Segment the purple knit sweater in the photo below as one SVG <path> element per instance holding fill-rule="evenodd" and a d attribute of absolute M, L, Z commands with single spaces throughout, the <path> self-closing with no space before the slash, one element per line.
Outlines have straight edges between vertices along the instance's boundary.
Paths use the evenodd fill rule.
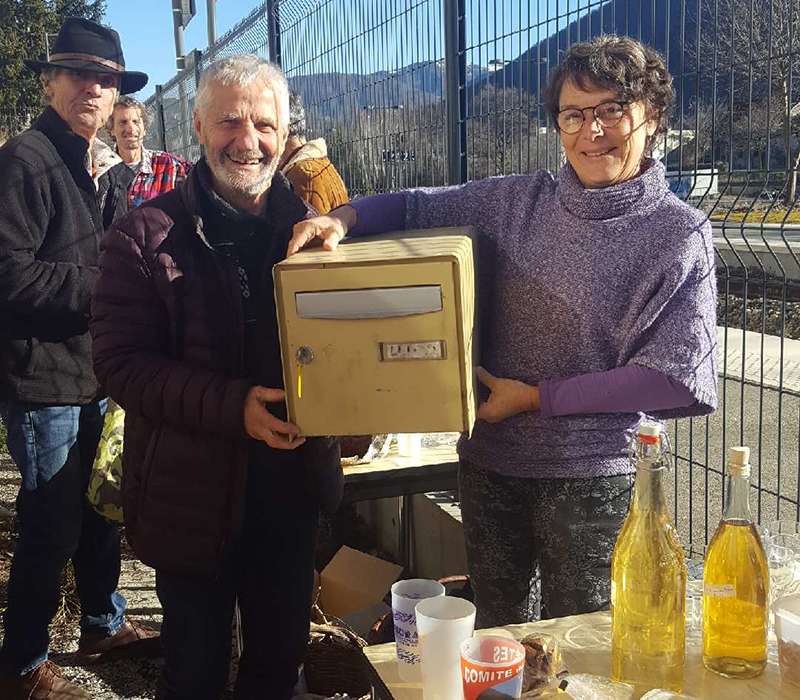
<path fill-rule="evenodd" d="M 715 267 L 710 225 L 704 215 L 669 192 L 661 163 L 649 160 L 642 175 L 610 188 L 585 190 L 568 164 L 560 170 L 557 181 L 547 172 L 482 180 L 455 187 L 405 191 L 406 229 L 473 224 L 479 231 L 478 270 L 482 364 L 494 375 L 536 384 L 548 378 L 572 377 L 634 364 L 654 369 L 686 386 L 697 401 L 690 406 L 656 413 L 656 419 L 709 414 L 717 405 Z M 630 436 L 645 414 L 623 413 L 547 417 L 527 411 L 495 424 L 477 421 L 471 438 L 460 440 L 459 454 L 479 467 L 512 476 L 540 478 L 572 478 L 622 474 L 632 470 L 627 455 Z"/>

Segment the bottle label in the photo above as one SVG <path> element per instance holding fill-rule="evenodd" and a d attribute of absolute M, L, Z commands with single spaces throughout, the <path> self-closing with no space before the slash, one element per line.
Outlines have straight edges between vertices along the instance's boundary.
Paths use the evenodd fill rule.
<path fill-rule="evenodd" d="M 718 584 L 704 583 L 704 595 L 715 598 L 727 598 L 735 596 L 735 588 L 733 584 Z"/>

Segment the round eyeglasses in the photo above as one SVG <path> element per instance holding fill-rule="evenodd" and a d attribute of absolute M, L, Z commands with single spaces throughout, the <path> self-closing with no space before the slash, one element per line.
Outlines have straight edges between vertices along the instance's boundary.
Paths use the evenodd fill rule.
<path fill-rule="evenodd" d="M 558 129 L 567 134 L 573 134 L 579 132 L 584 122 L 586 110 L 591 110 L 595 121 L 601 126 L 607 128 L 615 127 L 623 117 L 625 110 L 625 106 L 630 103 L 623 101 L 606 101 L 594 106 L 581 109 L 571 107 L 558 111 L 556 118 Z"/>

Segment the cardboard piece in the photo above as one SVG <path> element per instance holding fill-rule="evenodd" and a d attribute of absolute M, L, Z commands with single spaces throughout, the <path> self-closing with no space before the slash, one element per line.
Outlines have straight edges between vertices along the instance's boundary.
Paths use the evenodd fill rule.
<path fill-rule="evenodd" d="M 366 640 L 372 628 L 379 619 L 385 614 L 391 615 L 391 607 L 382 601 L 369 607 L 346 615 L 342 618 L 345 623 L 360 636 Z"/>
<path fill-rule="evenodd" d="M 364 636 L 372 624 L 384 613 L 391 609 L 382 601 L 404 568 L 343 545 L 319 575 L 315 577 L 315 592 L 318 585 L 321 589 L 320 602 L 323 613 L 344 619 L 360 634 Z"/>

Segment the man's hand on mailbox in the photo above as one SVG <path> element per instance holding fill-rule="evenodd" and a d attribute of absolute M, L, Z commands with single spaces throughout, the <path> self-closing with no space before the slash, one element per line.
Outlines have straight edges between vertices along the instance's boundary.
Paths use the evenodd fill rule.
<path fill-rule="evenodd" d="M 354 208 L 348 205 L 343 205 L 325 215 L 305 220 L 294 225 L 292 237 L 287 248 L 287 258 L 308 245 L 317 238 L 321 239 L 323 248 L 330 251 L 334 250 L 342 239 L 357 221 L 357 215 Z"/>
<path fill-rule="evenodd" d="M 491 392 L 489 398 L 478 407 L 476 417 L 491 423 L 498 422 L 524 411 L 539 411 L 540 407 L 538 388 L 517 380 L 496 377 L 481 367 L 476 367 L 475 371 L 478 378 Z"/>
<path fill-rule="evenodd" d="M 244 403 L 244 425 L 246 433 L 252 438 L 265 442 L 270 446 L 277 449 L 293 450 L 305 442 L 305 438 L 299 435 L 301 430 L 293 424 L 280 420 L 268 411 L 264 404 L 285 401 L 285 392 L 280 389 L 268 388 L 261 386 L 254 386 L 249 390 Z"/>

